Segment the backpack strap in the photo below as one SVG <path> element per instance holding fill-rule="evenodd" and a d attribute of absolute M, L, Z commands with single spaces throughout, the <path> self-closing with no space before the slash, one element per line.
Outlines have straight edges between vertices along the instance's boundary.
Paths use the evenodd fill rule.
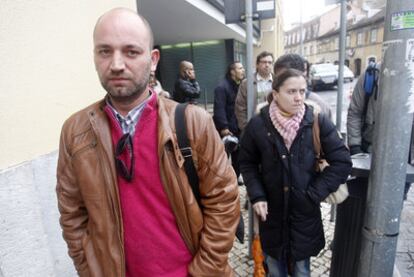
<path fill-rule="evenodd" d="M 374 95 L 374 99 L 377 100 L 378 94 L 379 80 L 379 76 L 380 72 L 378 68 L 375 68 L 374 71 L 374 89 L 373 93 Z"/>
<path fill-rule="evenodd" d="M 201 207 L 201 201 L 199 185 L 199 179 L 195 167 L 192 156 L 192 150 L 188 139 L 187 132 L 187 126 L 185 114 L 185 110 L 188 104 L 189 103 L 181 103 L 176 106 L 175 113 L 175 121 L 176 133 L 179 147 L 182 154 L 184 158 L 184 167 L 186 174 L 194 195 L 200 207 Z"/>

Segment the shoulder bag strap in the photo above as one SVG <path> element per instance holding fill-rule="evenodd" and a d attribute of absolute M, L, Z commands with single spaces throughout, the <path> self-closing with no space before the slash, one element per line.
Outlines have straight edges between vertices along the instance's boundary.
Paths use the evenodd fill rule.
<path fill-rule="evenodd" d="M 184 158 L 184 167 L 186 174 L 194 195 L 200 207 L 201 207 L 201 201 L 199 186 L 199 179 L 194 164 L 192 157 L 192 151 L 187 135 L 187 127 L 185 114 L 185 110 L 188 104 L 189 103 L 181 103 L 176 106 L 175 115 L 175 121 L 176 133 L 179 147 L 182 154 Z"/>

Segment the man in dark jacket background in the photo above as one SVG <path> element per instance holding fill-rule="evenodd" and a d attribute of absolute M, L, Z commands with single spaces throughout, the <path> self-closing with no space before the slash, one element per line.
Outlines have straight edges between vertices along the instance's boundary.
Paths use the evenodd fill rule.
<path fill-rule="evenodd" d="M 235 113 L 235 101 L 240 83 L 244 79 L 245 71 L 243 66 L 240 62 L 236 61 L 228 65 L 225 77 L 215 89 L 214 100 L 214 114 L 213 116 L 214 122 L 219 133 L 222 138 L 229 135 L 238 137 L 239 139 L 240 131 L 238 127 L 237 120 Z M 231 153 L 232 164 L 237 176 L 239 176 L 238 155 L 238 151 L 237 149 Z"/>
<path fill-rule="evenodd" d="M 179 74 L 178 78 L 175 83 L 173 96 L 175 101 L 180 102 L 178 103 L 183 103 L 187 102 L 195 104 L 197 99 L 200 97 L 200 86 L 196 80 L 194 67 L 192 63 L 188 61 L 182 61 L 179 66 Z"/>

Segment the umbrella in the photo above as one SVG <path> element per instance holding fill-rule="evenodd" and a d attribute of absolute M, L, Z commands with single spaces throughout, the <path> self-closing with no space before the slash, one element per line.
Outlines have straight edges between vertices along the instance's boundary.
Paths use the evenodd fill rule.
<path fill-rule="evenodd" d="M 254 264 L 254 277 L 265 277 L 266 275 L 264 267 L 264 257 L 261 245 L 260 238 L 258 230 L 258 218 L 256 214 L 254 214 L 253 219 L 254 225 L 253 230 L 254 228 L 254 237 L 252 245 L 252 253 Z"/>

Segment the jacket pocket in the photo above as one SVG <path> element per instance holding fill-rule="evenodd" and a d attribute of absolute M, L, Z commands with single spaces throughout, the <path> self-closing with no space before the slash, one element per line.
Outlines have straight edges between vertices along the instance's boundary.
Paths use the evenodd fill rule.
<path fill-rule="evenodd" d="M 292 209 L 294 214 L 298 216 L 302 216 L 311 215 L 315 214 L 315 210 L 319 208 L 319 205 L 316 204 L 312 201 L 304 190 L 298 189 L 292 186 L 291 189 Z"/>
<path fill-rule="evenodd" d="M 77 145 L 76 148 L 73 149 L 72 154 L 72 158 L 76 158 L 80 156 L 83 153 L 89 150 L 90 150 L 94 149 L 97 145 L 96 139 L 91 141 L 87 142 L 80 145 Z"/>
<path fill-rule="evenodd" d="M 105 183 L 102 165 L 105 161 L 102 161 L 99 154 L 96 140 L 92 139 L 87 139 L 89 140 L 84 140 L 78 144 L 73 148 L 74 152 L 72 152 L 72 163 L 77 182 L 81 192 L 82 196 L 86 199 L 90 199 L 94 200 L 103 199 L 105 192 Z"/>
<path fill-rule="evenodd" d="M 94 134 L 91 129 L 89 129 L 85 131 L 72 137 L 71 150 L 71 154 L 72 158 L 75 158 L 80 155 L 84 152 L 94 148 L 97 146 L 97 140 Z"/>

